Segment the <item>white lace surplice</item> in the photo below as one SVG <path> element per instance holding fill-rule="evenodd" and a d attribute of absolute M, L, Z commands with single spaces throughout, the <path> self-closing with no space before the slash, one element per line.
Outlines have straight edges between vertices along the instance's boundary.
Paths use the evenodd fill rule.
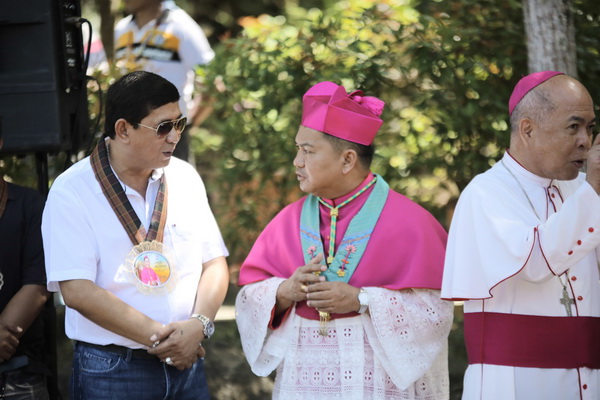
<path fill-rule="evenodd" d="M 264 281 L 243 286 L 236 300 L 236 318 L 245 354 L 253 372 L 260 376 L 267 376 L 277 368 L 273 399 L 383 399 L 412 399 L 429 400 L 448 399 L 449 393 L 447 354 L 447 339 L 453 316 L 453 304 L 440 299 L 439 290 L 409 289 L 397 291 L 374 287 L 366 287 L 370 301 L 369 312 L 356 317 L 335 319 L 328 323 L 329 336 L 319 335 L 319 321 L 305 319 L 292 312 L 277 331 L 268 328 L 277 289 L 283 279 L 271 278 Z"/>

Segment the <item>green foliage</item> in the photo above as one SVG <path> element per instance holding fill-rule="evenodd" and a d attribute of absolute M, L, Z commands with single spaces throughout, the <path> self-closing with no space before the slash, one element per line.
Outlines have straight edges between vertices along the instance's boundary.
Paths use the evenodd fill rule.
<path fill-rule="evenodd" d="M 37 181 L 35 172 L 36 170 L 36 161 L 33 155 L 13 155 L 9 156 L 6 156 L 0 159 L 0 176 L 3 176 L 5 180 L 20 185 L 33 188 L 37 188 Z"/>
<path fill-rule="evenodd" d="M 458 190 L 462 190 L 474 175 L 488 169 L 491 163 L 508 144 L 509 132 L 507 117 L 507 104 L 512 87 L 521 74 L 526 74 L 526 51 L 523 38 L 522 17 L 519 3 L 508 1 L 463 0 L 462 1 L 431 2 L 420 7 L 422 25 L 408 49 L 410 61 L 407 67 L 413 69 L 415 77 L 407 94 L 410 98 L 410 104 L 431 120 L 430 128 L 434 133 L 438 142 L 429 150 L 432 154 L 413 153 L 409 165 L 414 174 L 420 175 L 425 171 L 437 168 L 444 168 L 444 178 L 454 183 Z M 412 128 L 411 134 L 418 133 Z"/>
<path fill-rule="evenodd" d="M 312 85 L 325 79 L 341 83 L 349 90 L 360 88 L 370 95 L 379 95 L 391 104 L 393 99 L 386 90 L 394 85 L 389 73 L 400 61 L 401 53 L 397 50 L 402 41 L 411 34 L 411 25 L 417 22 L 418 15 L 411 7 L 393 2 L 389 5 L 374 6 L 370 1 L 335 2 L 332 8 L 325 11 L 314 9 L 291 8 L 288 16 L 248 18 L 243 22 L 245 29 L 241 37 L 225 41 L 218 50 L 216 60 L 200 71 L 204 77 L 205 92 L 213 97 L 215 111 L 205 124 L 211 132 L 222 137 L 219 155 L 214 166 L 220 175 L 218 192 L 222 196 L 217 209 L 231 211 L 222 216 L 226 222 L 222 229 L 234 260 L 239 262 L 244 257 L 256 236 L 275 212 L 299 195 L 292 164 L 294 152 L 294 136 L 300 121 L 302 94 Z M 393 114 L 394 106 L 388 106 L 387 115 Z"/>
<path fill-rule="evenodd" d="M 516 2 L 472 1 L 422 2 L 416 9 L 410 1 L 392 0 L 378 2 L 355 0 L 334 2 L 325 10 L 288 7 L 286 16 L 263 16 L 241 20 L 245 29 L 240 37 L 224 41 L 218 49 L 216 59 L 208 66 L 200 69 L 206 94 L 211 96 L 215 111 L 205 124 L 204 138 L 221 137 L 219 145 L 201 155 L 219 175 L 214 191 L 219 194 L 216 208 L 225 222 L 222 229 L 235 263 L 242 260 L 257 235 L 275 212 L 299 196 L 293 171 L 294 137 L 300 121 L 302 95 L 313 84 L 325 80 L 343 84 L 347 90 L 360 89 L 387 102 L 383 117 L 385 123 L 376 140 L 377 150 L 373 169 L 384 176 L 391 186 L 426 206 L 446 224 L 445 206 L 454 200 L 473 175 L 486 169 L 507 143 L 506 105 L 516 64 L 524 71 L 525 54 L 520 8 Z"/>
<path fill-rule="evenodd" d="M 600 8 L 596 2 L 584 0 L 576 0 L 574 3 L 574 17 L 576 32 L 577 55 L 579 79 L 588 89 L 595 101 L 596 107 L 596 112 L 600 109 L 599 105 L 600 101 L 600 81 L 598 78 L 600 75 L 600 37 L 598 34 L 600 26 Z"/>

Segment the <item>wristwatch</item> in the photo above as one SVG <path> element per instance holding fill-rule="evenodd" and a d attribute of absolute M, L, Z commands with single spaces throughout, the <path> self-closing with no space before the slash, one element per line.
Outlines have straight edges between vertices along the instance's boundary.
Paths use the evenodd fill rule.
<path fill-rule="evenodd" d="M 207 317 L 201 314 L 192 314 L 190 318 L 195 318 L 199 320 L 204 326 L 204 330 L 203 331 L 205 338 L 205 339 L 209 339 L 214 333 L 215 329 L 214 323 Z"/>
<path fill-rule="evenodd" d="M 368 308 L 369 304 L 369 298 L 367 292 L 363 289 L 361 287 L 359 294 L 358 293 L 358 298 L 360 305 L 360 307 L 358 311 L 359 314 L 363 314 Z"/>

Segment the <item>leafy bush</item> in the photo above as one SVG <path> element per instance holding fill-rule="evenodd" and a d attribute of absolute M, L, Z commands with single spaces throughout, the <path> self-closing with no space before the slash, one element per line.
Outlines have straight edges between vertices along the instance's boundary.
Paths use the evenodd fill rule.
<path fill-rule="evenodd" d="M 477 6 L 478 2 L 432 2 L 416 10 L 408 1 L 392 0 L 379 2 L 355 0 L 336 2 L 324 10 L 289 7 L 286 16 L 262 16 L 239 21 L 245 28 L 240 37 L 224 41 L 217 50 L 217 56 L 211 64 L 199 70 L 205 89 L 203 94 L 210 97 L 214 111 L 196 137 L 196 145 L 200 147 L 200 169 L 213 176 L 216 213 L 220 216 L 222 229 L 235 263 L 243 260 L 257 235 L 277 211 L 300 195 L 293 171 L 294 137 L 300 121 L 302 94 L 318 81 L 329 80 L 344 85 L 348 91 L 360 89 L 387 102 L 382 118 L 386 122 L 376 139 L 377 151 L 372 169 L 384 176 L 391 186 L 426 206 L 447 225 L 445 209 L 474 174 L 489 167 L 489 160 L 500 153 L 499 139 L 507 136 L 505 105 L 510 88 L 506 81 L 513 76 L 514 53 L 523 48 L 520 14 L 506 3 L 502 8 L 490 0 L 485 6 Z M 486 21 L 495 19 L 504 23 L 494 25 Z M 509 25 L 506 15 L 513 14 Z"/>

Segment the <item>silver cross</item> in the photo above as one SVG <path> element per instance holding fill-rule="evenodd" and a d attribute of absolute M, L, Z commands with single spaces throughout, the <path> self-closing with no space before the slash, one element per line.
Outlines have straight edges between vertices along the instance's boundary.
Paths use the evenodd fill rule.
<path fill-rule="evenodd" d="M 572 316 L 571 304 L 575 304 L 575 303 L 574 299 L 570 298 L 567 292 L 567 290 L 565 286 L 563 286 L 563 294 L 561 300 L 560 298 L 560 303 L 564 305 L 568 316 Z"/>

